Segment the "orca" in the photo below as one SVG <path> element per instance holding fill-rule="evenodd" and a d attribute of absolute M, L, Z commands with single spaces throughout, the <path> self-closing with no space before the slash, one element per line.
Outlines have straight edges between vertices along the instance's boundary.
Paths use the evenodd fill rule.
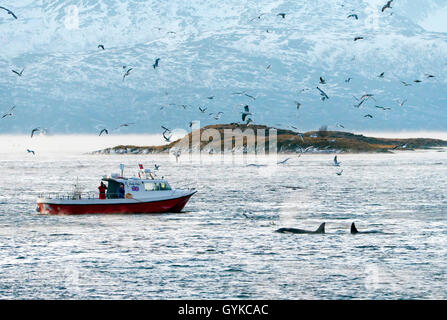
<path fill-rule="evenodd" d="M 325 232 L 325 223 L 322 223 L 317 230 L 313 231 L 310 231 L 301 229 L 289 228 L 281 228 L 275 231 L 276 232 L 283 233 L 302 234 L 324 234 Z"/>
<path fill-rule="evenodd" d="M 351 234 L 365 234 L 378 233 L 382 233 L 379 231 L 372 230 L 370 231 L 358 231 L 356 227 L 354 221 L 351 225 L 351 229 L 350 230 Z"/>

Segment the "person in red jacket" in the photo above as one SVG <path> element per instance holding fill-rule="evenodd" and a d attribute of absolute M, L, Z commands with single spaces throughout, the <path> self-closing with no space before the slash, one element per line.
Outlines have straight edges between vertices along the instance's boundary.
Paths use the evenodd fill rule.
<path fill-rule="evenodd" d="M 102 181 L 101 184 L 98 188 L 99 190 L 99 199 L 106 199 L 106 193 L 107 187 Z"/>

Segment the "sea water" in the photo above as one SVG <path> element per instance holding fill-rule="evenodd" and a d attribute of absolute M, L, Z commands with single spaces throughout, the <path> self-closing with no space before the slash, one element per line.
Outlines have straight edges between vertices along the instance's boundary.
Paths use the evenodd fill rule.
<path fill-rule="evenodd" d="M 165 155 L 91 155 L 79 153 L 38 153 L 34 156 L 25 152 L 4 153 L 0 159 L 0 298 L 5 299 L 430 299 L 447 298 L 446 274 L 447 248 L 447 153 L 442 150 L 397 152 L 392 154 L 338 154 L 341 167 L 334 167 L 331 154 L 278 155 L 273 161 L 238 155 L 223 159 L 218 155 L 208 155 L 192 159 L 184 154 L 177 161 Z M 76 179 L 85 192 L 96 192 L 102 175 L 118 171 L 121 163 L 126 165 L 126 174 L 133 175 L 141 162 L 148 168 L 161 165 L 157 175 L 165 177 L 173 187 L 193 187 L 198 190 L 181 213 L 159 214 L 64 216 L 41 215 L 35 211 L 37 195 L 42 192 L 71 192 Z M 326 222 L 326 234 L 281 234 L 274 231 L 281 227 L 293 227 L 315 231 L 322 222 Z M 359 230 L 376 230 L 384 233 L 350 235 L 349 228 L 353 221 Z M 288 157 L 292 158 L 280 166 L 275 163 Z M 246 165 L 251 163 L 268 164 L 260 167 Z M 335 174 L 343 169 L 342 175 Z"/>

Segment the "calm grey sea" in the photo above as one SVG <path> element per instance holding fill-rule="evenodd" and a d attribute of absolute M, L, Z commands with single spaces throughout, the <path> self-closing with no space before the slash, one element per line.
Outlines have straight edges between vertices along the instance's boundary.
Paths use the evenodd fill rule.
<path fill-rule="evenodd" d="M 283 165 L 264 167 L 247 167 L 254 159 L 220 162 L 219 156 L 208 156 L 201 162 L 182 156 L 178 164 L 164 156 L 101 156 L 81 155 L 41 157 L 23 154 L 0 159 L 0 298 L 15 299 L 320 299 L 416 299 L 447 298 L 447 194 L 447 152 L 418 151 L 392 154 L 340 154 L 338 158 L 344 171 L 341 176 L 335 175 L 339 168 L 332 166 L 333 155 L 278 156 L 278 160 L 292 158 Z M 140 162 L 151 168 L 156 163 L 162 166 L 158 174 L 166 177 L 173 187 L 194 187 L 198 190 L 181 214 L 132 215 L 49 216 L 36 214 L 35 203 L 38 192 L 70 191 L 77 176 L 85 191 L 95 191 L 103 174 L 118 171 L 120 162 L 126 164 L 126 173 L 133 174 Z M 274 233 L 278 227 L 294 227 L 315 230 L 321 222 L 326 222 L 326 235 L 295 235 Z M 355 221 L 359 230 L 379 230 L 387 233 L 350 235 L 348 228 Z"/>

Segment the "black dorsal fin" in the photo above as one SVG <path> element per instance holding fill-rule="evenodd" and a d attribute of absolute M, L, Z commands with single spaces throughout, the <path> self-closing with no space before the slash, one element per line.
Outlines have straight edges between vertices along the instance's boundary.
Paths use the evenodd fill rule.
<path fill-rule="evenodd" d="M 322 223 L 319 227 L 315 232 L 316 233 L 325 233 L 325 223 Z"/>
<path fill-rule="evenodd" d="M 358 232 L 357 228 L 356 227 L 354 221 L 351 225 L 351 234 L 357 234 Z"/>

